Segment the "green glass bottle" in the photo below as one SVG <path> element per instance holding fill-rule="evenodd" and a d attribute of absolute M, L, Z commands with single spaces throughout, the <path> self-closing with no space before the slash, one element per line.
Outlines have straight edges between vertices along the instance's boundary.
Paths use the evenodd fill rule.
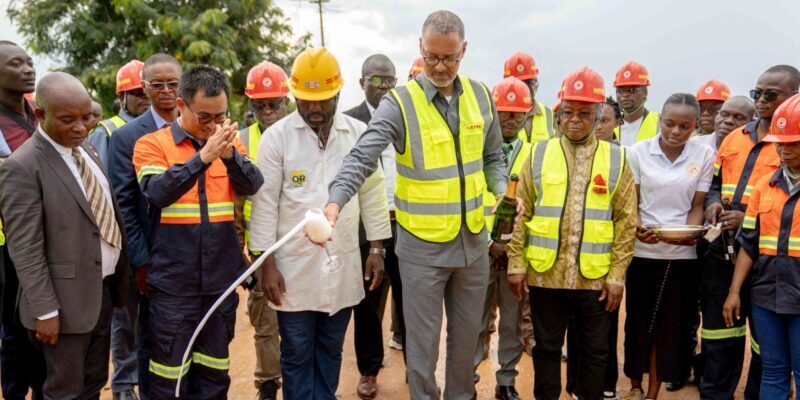
<path fill-rule="evenodd" d="M 494 225 L 492 231 L 492 240 L 497 243 L 501 244 L 505 244 L 509 242 L 513 234 L 517 203 L 516 198 L 516 189 L 519 178 L 517 174 L 512 174 L 506 192 L 498 206 L 495 215 Z"/>

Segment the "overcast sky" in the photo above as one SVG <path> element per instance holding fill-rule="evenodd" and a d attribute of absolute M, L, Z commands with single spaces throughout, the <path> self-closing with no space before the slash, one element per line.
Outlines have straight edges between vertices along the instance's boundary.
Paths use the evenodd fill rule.
<path fill-rule="evenodd" d="M 609 94 L 616 69 L 628 60 L 637 60 L 649 69 L 652 84 L 648 104 L 650 109 L 659 110 L 663 101 L 669 94 L 680 91 L 693 93 L 702 82 L 713 78 L 728 83 L 734 93 L 744 94 L 753 87 L 759 74 L 772 65 L 785 63 L 800 66 L 800 0 L 681 0 L 659 1 L 605 0 L 510 0 L 500 1 L 478 0 L 332 0 L 324 5 L 325 44 L 339 60 L 346 83 L 340 104 L 347 109 L 361 101 L 363 93 L 358 85 L 362 60 L 372 53 L 384 53 L 395 62 L 400 81 L 404 82 L 411 63 L 418 54 L 418 40 L 422 23 L 430 12 L 443 8 L 457 13 L 465 22 L 468 47 L 460 72 L 482 81 L 491 87 L 502 78 L 504 60 L 515 51 L 526 51 L 533 55 L 540 70 L 540 89 L 537 98 L 548 104 L 554 103 L 559 83 L 569 71 L 584 65 L 594 68 L 604 76 Z M 320 45 L 318 9 L 306 0 L 277 0 L 297 35 L 310 31 L 314 46 Z M 22 41 L 4 13 L 8 0 L 0 0 L 0 38 Z M 58 63 L 36 57 L 39 75 Z"/>

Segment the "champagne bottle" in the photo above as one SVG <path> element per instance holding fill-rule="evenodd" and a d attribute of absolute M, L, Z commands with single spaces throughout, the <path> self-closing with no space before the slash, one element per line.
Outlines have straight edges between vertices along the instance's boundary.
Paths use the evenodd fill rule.
<path fill-rule="evenodd" d="M 519 178 L 517 174 L 512 174 L 506 192 L 498 206 L 496 211 L 494 225 L 492 231 L 492 240 L 497 243 L 501 244 L 505 244 L 509 242 L 513 234 L 517 203 L 516 198 L 516 188 Z"/>
<path fill-rule="evenodd" d="M 734 242 L 733 233 L 730 231 L 724 231 L 722 237 L 726 252 L 725 257 L 727 261 L 735 262 L 735 252 L 733 242 Z M 726 197 L 722 201 L 722 206 L 724 211 L 731 211 L 732 209 L 730 199 Z"/>

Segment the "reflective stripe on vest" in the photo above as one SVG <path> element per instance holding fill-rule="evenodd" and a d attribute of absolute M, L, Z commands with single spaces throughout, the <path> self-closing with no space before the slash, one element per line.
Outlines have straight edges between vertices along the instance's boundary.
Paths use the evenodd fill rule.
<path fill-rule="evenodd" d="M 773 143 L 761 142 L 755 144 L 755 135 L 744 130 L 747 125 L 729 133 L 720 145 L 715 166 L 715 175 L 721 178 L 721 197 L 729 199 L 734 210 L 744 210 L 749 200 L 756 183 L 765 175 L 770 174 L 780 167 L 780 161 Z"/>
<path fill-rule="evenodd" d="M 0 221 L 0 246 L 3 246 L 5 243 L 5 237 L 4 235 L 2 221 Z"/>
<path fill-rule="evenodd" d="M 256 122 L 247 128 L 240 130 L 239 135 L 241 141 L 243 142 L 247 149 L 249 158 L 254 162 L 256 161 L 260 142 L 262 134 L 259 124 Z M 250 227 L 252 204 L 252 200 L 250 196 L 247 196 L 244 202 L 243 209 L 244 233 L 245 243 L 249 244 L 250 234 Z"/>
<path fill-rule="evenodd" d="M 539 114 L 535 114 L 530 118 L 528 118 L 519 133 L 521 139 L 527 143 L 535 143 L 554 138 L 555 134 L 553 126 L 553 113 L 552 109 L 537 101 L 536 103 L 539 109 L 543 113 Z"/>
<path fill-rule="evenodd" d="M 511 161 L 506 168 L 507 175 L 515 174 L 519 175 L 523 165 L 526 160 L 530 155 L 532 145 L 519 140 L 516 144 L 509 158 Z M 495 216 L 492 212 L 497 202 L 497 199 L 495 195 L 487 190 L 484 195 L 484 213 L 486 220 L 486 227 L 491 232 L 494 224 Z"/>
<path fill-rule="evenodd" d="M 455 238 L 464 222 L 472 233 L 480 233 L 484 226 L 483 196 L 486 186 L 483 170 L 483 156 L 484 140 L 493 119 L 493 105 L 488 90 L 481 84 L 462 76 L 460 80 L 463 91 L 459 98 L 459 134 L 454 136 L 446 122 L 433 103 L 429 102 L 420 84 L 413 80 L 391 91 L 400 107 L 405 123 L 406 135 L 404 153 L 397 153 L 397 175 L 395 189 L 396 221 L 405 229 L 420 239 L 432 242 L 445 242 Z M 462 222 L 462 215 L 466 217 Z"/>
<path fill-rule="evenodd" d="M 528 238 L 525 250 L 525 256 L 535 271 L 544 272 L 550 269 L 555 262 L 560 245 L 560 227 L 567 198 L 569 183 L 569 173 L 560 138 L 534 144 L 531 157 L 532 177 L 535 191 L 537 196 L 532 218 L 526 223 Z M 622 147 L 599 140 L 593 159 L 591 174 L 585 193 L 583 208 L 583 229 L 578 262 L 581 273 L 586 279 L 597 279 L 607 275 L 611 265 L 611 250 L 614 238 L 612 202 L 624 166 L 625 152 Z M 598 186 L 592 177 L 603 176 L 607 182 L 607 187 Z"/>
<path fill-rule="evenodd" d="M 103 126 L 106 132 L 109 137 L 111 136 L 113 131 L 125 125 L 126 121 L 118 115 L 113 117 L 99 122 L 99 125 Z"/>
<path fill-rule="evenodd" d="M 701 331 L 701 338 L 704 340 L 719 340 L 735 338 L 744 337 L 746 334 L 746 328 L 743 324 L 743 326 L 730 328 L 720 329 L 709 329 L 703 328 Z"/>
<path fill-rule="evenodd" d="M 763 177 L 757 184 L 753 195 L 750 199 L 742 225 L 742 229 L 758 229 L 758 245 L 760 254 L 770 256 L 779 256 L 800 257 L 800 224 L 796 223 L 800 218 L 800 209 L 798 205 L 800 198 L 796 195 L 789 195 L 783 172 L 779 169 L 768 176 Z"/>
<path fill-rule="evenodd" d="M 658 135 L 660 131 L 659 121 L 659 113 L 645 110 L 642 123 L 639 128 L 636 139 L 636 142 L 652 138 Z M 614 129 L 615 137 L 619 140 L 621 140 L 620 132 L 620 128 L 619 126 Z"/>

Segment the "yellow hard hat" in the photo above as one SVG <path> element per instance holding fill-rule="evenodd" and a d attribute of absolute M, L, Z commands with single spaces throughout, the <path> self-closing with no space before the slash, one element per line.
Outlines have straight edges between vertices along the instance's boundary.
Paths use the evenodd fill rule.
<path fill-rule="evenodd" d="M 339 93 L 344 83 L 337 60 L 325 47 L 319 48 L 307 48 L 297 56 L 293 64 L 289 86 L 290 91 L 295 98 L 307 101 L 324 101 L 332 98 Z"/>

